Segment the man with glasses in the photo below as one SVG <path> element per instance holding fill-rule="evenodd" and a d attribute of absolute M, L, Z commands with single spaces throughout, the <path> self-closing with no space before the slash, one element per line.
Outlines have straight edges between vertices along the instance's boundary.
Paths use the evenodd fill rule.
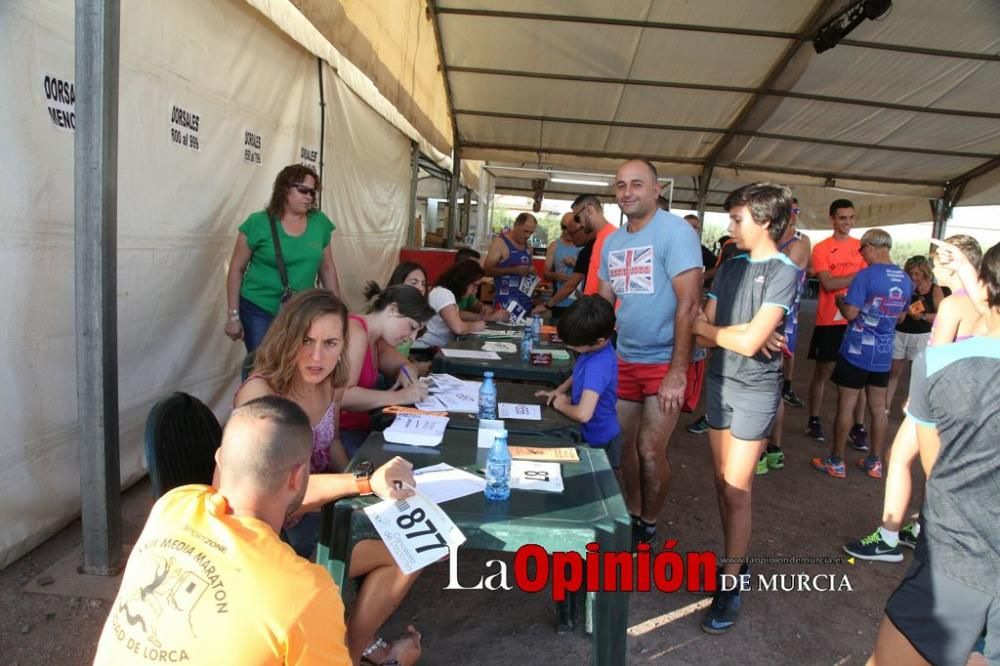
<path fill-rule="evenodd" d="M 575 238 L 579 225 L 572 212 L 568 212 L 561 218 L 561 234 L 559 238 L 551 242 L 547 250 L 543 278 L 552 282 L 554 290 L 553 295 L 560 290 L 574 271 L 581 248 L 576 245 Z M 549 304 L 553 319 L 557 320 L 562 312 L 576 300 L 577 293 L 574 289 L 566 297 L 559 300 L 550 299 Z"/>
<path fill-rule="evenodd" d="M 847 324 L 831 380 L 838 386 L 838 403 L 831 454 L 825 458 L 814 458 L 811 463 L 818 470 L 836 478 L 844 478 L 846 474 L 844 455 L 851 419 L 862 390 L 866 393 L 871 420 L 871 454 L 857 462 L 870 478 L 882 479 L 882 454 L 887 438 L 886 392 L 891 366 L 896 322 L 901 319 L 909 305 L 913 289 L 912 281 L 903 270 L 890 261 L 892 238 L 882 229 L 871 229 L 864 234 L 860 242 L 860 254 L 869 266 L 855 275 L 846 295 L 837 294 L 835 304 Z"/>
<path fill-rule="evenodd" d="M 614 233 L 617 229 L 610 224 L 603 214 L 603 209 L 599 198 L 592 194 L 584 194 L 576 198 L 572 205 L 572 211 L 577 222 L 581 224 L 587 233 L 594 235 L 594 242 L 583 288 L 583 295 L 590 295 L 597 294 L 599 285 L 598 273 L 604 244 L 607 237 Z"/>
<path fill-rule="evenodd" d="M 835 302 L 836 296 L 845 294 L 855 275 L 867 265 L 859 252 L 860 242 L 849 234 L 856 221 L 856 213 L 852 201 L 839 199 L 830 203 L 829 214 L 834 233 L 831 237 L 819 243 L 813 248 L 811 256 L 811 268 L 820 284 L 815 326 L 808 352 L 808 358 L 816 362 L 809 389 L 809 419 L 805 435 L 822 442 L 824 438 L 819 416 L 826 382 L 830 379 L 837 361 L 847 321 Z M 867 447 L 867 436 L 863 426 L 852 428 L 856 448 Z M 859 409 L 857 423 L 862 423 L 864 407 L 863 399 L 859 399 Z"/>
<path fill-rule="evenodd" d="M 542 313 L 549 311 L 549 304 L 561 302 L 573 294 L 580 294 L 583 290 L 584 281 L 590 266 L 595 238 L 595 234 L 587 232 L 583 225 L 576 221 L 576 217 L 570 212 L 567 219 L 573 219 L 573 227 L 572 238 L 579 250 L 574 266 L 570 274 L 566 276 L 560 287 L 552 294 L 547 303 L 538 304 L 533 310 L 533 314 Z"/>

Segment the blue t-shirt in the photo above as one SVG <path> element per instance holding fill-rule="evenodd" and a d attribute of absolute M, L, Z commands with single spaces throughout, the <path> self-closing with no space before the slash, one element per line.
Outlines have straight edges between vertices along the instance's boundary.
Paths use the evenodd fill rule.
<path fill-rule="evenodd" d="M 692 269 L 702 269 L 700 242 L 692 227 L 678 216 L 658 210 L 653 218 L 638 232 L 629 232 L 627 223 L 606 238 L 602 250 L 599 271 L 600 279 L 610 284 L 621 305 L 617 312 L 618 328 L 617 347 L 620 357 L 627 362 L 650 363 L 666 363 L 671 361 L 674 344 L 674 319 L 677 301 L 671 282 L 675 276 Z"/>
<path fill-rule="evenodd" d="M 890 370 L 897 317 L 908 307 L 913 287 L 911 280 L 906 273 L 894 264 L 874 264 L 856 273 L 845 298 L 846 303 L 860 309 L 858 316 L 848 324 L 840 349 L 840 355 L 854 366 L 872 372 L 885 372 Z"/>
<path fill-rule="evenodd" d="M 618 368 L 614 348 L 610 343 L 598 350 L 580 354 L 574 365 L 571 390 L 571 400 L 574 405 L 579 404 L 584 390 L 594 391 L 599 397 L 597 405 L 590 421 L 581 424 L 581 433 L 584 441 L 590 444 L 606 444 L 621 431 L 616 412 Z"/>

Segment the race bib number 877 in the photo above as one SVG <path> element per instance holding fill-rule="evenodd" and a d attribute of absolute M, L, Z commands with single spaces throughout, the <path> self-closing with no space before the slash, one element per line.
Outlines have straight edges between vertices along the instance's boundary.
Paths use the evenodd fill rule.
<path fill-rule="evenodd" d="M 418 493 L 408 498 L 399 500 L 387 500 L 365 508 L 366 513 L 388 549 L 404 574 L 409 574 L 437 561 L 449 554 L 449 546 L 457 547 L 465 542 L 466 538 L 445 513 L 435 504 L 422 495 Z"/>

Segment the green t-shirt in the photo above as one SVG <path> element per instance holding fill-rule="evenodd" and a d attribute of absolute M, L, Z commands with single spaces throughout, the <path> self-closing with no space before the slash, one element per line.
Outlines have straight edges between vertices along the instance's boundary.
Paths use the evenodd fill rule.
<path fill-rule="evenodd" d="M 469 310 L 474 303 L 475 303 L 477 299 L 475 294 L 468 294 L 457 302 L 457 306 L 459 310 Z"/>
<path fill-rule="evenodd" d="M 266 212 L 260 210 L 250 215 L 238 230 L 246 236 L 252 255 L 243 277 L 240 294 L 244 298 L 272 314 L 278 314 L 282 289 L 281 279 L 277 267 L 273 240 Z M 322 211 L 309 211 L 305 231 L 297 237 L 289 236 L 281 224 L 276 225 L 290 288 L 296 292 L 314 287 L 317 273 L 322 262 L 324 251 L 329 244 L 335 225 Z"/>

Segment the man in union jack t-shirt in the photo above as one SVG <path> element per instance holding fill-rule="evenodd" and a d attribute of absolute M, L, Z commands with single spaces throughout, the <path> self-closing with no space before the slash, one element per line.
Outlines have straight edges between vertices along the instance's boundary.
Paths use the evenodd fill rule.
<path fill-rule="evenodd" d="M 693 347 L 692 327 L 699 310 L 701 296 L 702 260 L 698 235 L 682 218 L 659 209 L 656 202 L 660 192 L 655 166 L 645 160 L 630 160 L 619 168 L 615 182 L 616 200 L 628 222 L 606 239 L 601 254 L 599 294 L 608 300 L 621 302 L 618 311 L 617 347 L 619 371 L 618 392 L 618 412 L 624 434 L 621 466 L 625 483 L 625 500 L 633 519 L 633 544 L 654 542 L 657 519 L 665 501 L 671 474 L 665 451 L 682 406 L 694 409 L 700 392 L 700 381 L 690 364 Z"/>

